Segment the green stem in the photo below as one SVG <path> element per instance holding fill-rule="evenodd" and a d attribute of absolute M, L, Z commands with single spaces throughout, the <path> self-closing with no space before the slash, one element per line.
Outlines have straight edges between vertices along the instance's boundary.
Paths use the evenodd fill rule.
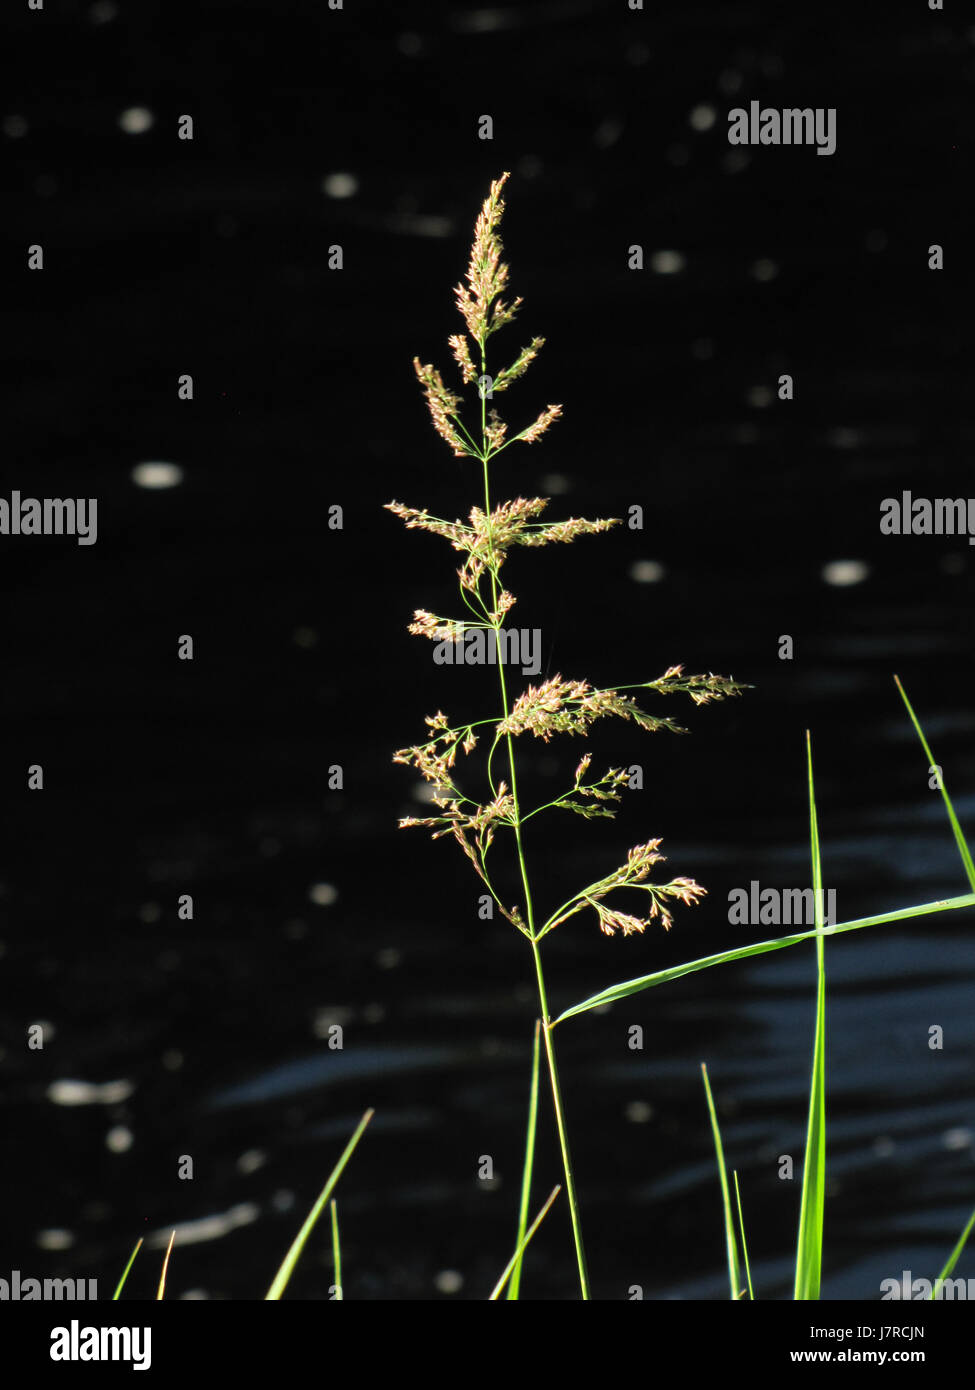
<path fill-rule="evenodd" d="M 566 1129 L 558 1072 L 551 1035 L 551 1022 L 548 1007 L 541 960 L 535 932 L 533 902 L 524 853 L 513 740 L 510 732 L 506 737 L 514 813 L 513 822 L 526 911 L 528 930 L 535 966 L 543 1034 L 570 1209 L 582 1299 L 588 1301 L 590 1297 L 588 1277 L 577 1198 Z M 488 463 L 490 455 L 486 435 L 486 395 L 481 389 L 482 455 L 485 515 L 489 527 L 491 512 Z M 497 663 L 504 721 L 509 719 L 509 707 L 503 661 Z M 497 567 L 492 564 L 490 568 L 493 613 L 498 614 L 498 584 Z M 486 374 L 486 358 L 483 337 L 480 343 L 482 375 Z M 502 624 L 497 617 L 492 625 L 497 636 Z"/>
<path fill-rule="evenodd" d="M 344 1297 L 342 1287 L 341 1248 L 337 1212 L 337 1204 L 334 1198 L 330 1202 L 330 1207 L 332 1238 L 333 1268 L 333 1275 L 336 1293 L 336 1301 L 342 1301 Z"/>
<path fill-rule="evenodd" d="M 535 965 L 540 1004 L 542 1012 L 542 1029 L 551 1084 L 570 1209 L 582 1299 L 588 1301 L 590 1297 L 587 1267 L 582 1237 L 580 1216 L 566 1129 L 557 1067 L 551 1035 L 551 1027 L 540 954 L 536 940 L 532 939 L 531 944 Z"/>
<path fill-rule="evenodd" d="M 541 1021 L 536 1019 L 534 1032 L 528 1118 L 516 1247 L 516 1251 L 522 1251 L 526 1240 L 536 1132 L 539 1072 L 540 1036 Z M 509 1301 L 516 1301 L 519 1295 L 522 1260 L 522 1254 L 517 1254 L 506 1294 Z"/>

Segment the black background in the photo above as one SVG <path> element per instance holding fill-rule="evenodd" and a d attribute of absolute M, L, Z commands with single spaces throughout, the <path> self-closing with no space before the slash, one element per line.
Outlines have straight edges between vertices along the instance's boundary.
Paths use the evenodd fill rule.
<path fill-rule="evenodd" d="M 710 889 L 670 932 L 608 941 L 581 915 L 549 939 L 548 988 L 556 1011 L 610 983 L 733 944 L 725 903 L 734 886 L 808 884 L 804 730 L 812 729 L 825 873 L 844 919 L 968 891 L 942 806 L 890 676 L 902 676 L 965 824 L 972 824 L 971 550 L 965 537 L 882 537 L 878 506 L 889 495 L 968 496 L 972 426 L 967 278 L 975 33 L 957 7 L 689 4 L 638 11 L 584 0 L 519 5 L 47 4 L 41 13 L 10 7 L 4 25 L 15 68 L 4 94 L 6 182 L 3 495 L 98 497 L 98 542 L 3 536 L 4 650 L 3 1211 L 0 1271 L 97 1278 L 106 1298 L 137 1236 L 150 1238 L 126 1292 L 151 1298 L 168 1230 L 179 1227 L 168 1296 L 259 1297 L 363 1109 L 378 1115 L 339 1188 L 348 1298 L 484 1298 L 513 1246 L 533 1013 L 531 957 L 510 925 L 477 920 L 477 882 L 455 847 L 396 829 L 417 778 L 389 760 L 438 707 L 465 719 L 493 711 L 491 673 L 439 668 L 405 628 L 416 606 L 452 613 L 455 553 L 381 510 L 392 497 L 453 519 L 479 501 L 480 476 L 433 435 L 410 364 L 416 354 L 457 384 L 445 337 L 462 329 L 452 298 L 490 180 L 510 169 L 502 234 L 521 317 L 493 342 L 500 361 L 539 333 L 547 347 L 501 405 L 519 425 L 556 400 L 565 415 L 536 447 L 513 446 L 494 466 L 494 496 L 551 494 L 551 516 L 646 514 L 643 533 L 622 529 L 509 561 L 519 623 L 544 632 L 543 671 L 608 683 L 653 679 L 671 664 L 732 675 L 756 688 L 728 706 L 662 709 L 690 724 L 688 739 L 608 727 L 590 740 L 596 761 L 642 763 L 647 781 L 614 822 L 532 821 L 529 865 L 547 909 L 660 834 L 671 870 Z M 802 948 L 687 979 L 557 1032 L 595 1297 L 726 1297 L 720 1200 L 697 1063 L 709 1062 L 730 1164 L 739 1170 L 759 1294 L 788 1298 L 800 1184 L 777 1179 L 777 1155 L 801 1156 L 814 1015 L 814 954 Z M 824 1297 L 877 1299 L 882 1277 L 937 1273 L 973 1202 L 971 914 L 964 911 L 829 942 L 829 1170 Z M 837 153 L 728 145 L 727 110 L 750 102 L 837 108 Z M 524 1298 L 575 1296 L 568 1212 L 553 1210 L 525 1265 Z M 523 741 L 525 788 L 552 795 L 584 746 Z M 67 1108 L 47 1091 L 63 1079 L 131 1083 L 129 1100 Z M 293 1297 L 325 1297 L 332 1279 L 324 1227 L 291 1286 Z M 544 1090 L 534 1205 L 560 1175 Z M 138 489 L 131 470 L 147 459 L 179 464 L 179 487 Z M 822 567 L 849 558 L 869 566 L 862 584 L 827 585 Z M 126 135 L 118 117 L 133 106 L 153 112 L 149 131 Z M 43 1052 L 26 1049 L 26 1029 L 39 1019 L 54 1025 Z M 329 197 L 324 179 L 352 174 L 353 197 Z M 639 560 L 664 566 L 661 583 L 634 582 Z M 664 249 L 684 257 L 676 275 L 651 268 Z M 346 1028 L 341 1054 L 320 1036 L 330 1020 Z M 26 767 L 44 765 L 45 791 L 26 791 Z M 645 1052 L 625 1048 L 629 1024 L 645 1026 Z M 44 272 L 25 269 L 30 244 L 44 245 Z M 194 921 L 176 920 L 179 894 L 194 895 Z M 795 376 L 795 401 L 775 398 L 783 372 Z M 176 660 L 181 633 L 194 636 L 194 661 Z M 105 1144 L 119 1126 L 133 1137 L 123 1154 Z M 945 1027 L 945 1051 L 927 1049 L 930 1025 Z M 180 374 L 193 374 L 194 401 L 177 399 Z M 932 243 L 945 247 L 945 270 L 927 269 Z M 644 247 L 646 270 L 626 268 L 631 245 Z M 180 115 L 193 115 L 194 140 L 176 139 Z M 487 1152 L 501 1181 L 475 1178 Z"/>

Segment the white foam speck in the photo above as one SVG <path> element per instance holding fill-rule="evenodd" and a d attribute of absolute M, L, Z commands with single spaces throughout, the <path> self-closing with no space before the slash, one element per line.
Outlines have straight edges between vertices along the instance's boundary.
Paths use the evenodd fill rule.
<path fill-rule="evenodd" d="M 136 106 L 128 108 L 121 112 L 118 118 L 118 124 L 125 134 L 138 135 L 146 132 L 155 124 L 155 118 L 153 114 L 148 108 Z"/>
<path fill-rule="evenodd" d="M 136 486 L 151 489 L 159 489 L 177 486 L 182 482 L 183 470 L 179 465 L 160 461 L 148 461 L 137 464 L 132 471 L 132 480 Z"/>
<path fill-rule="evenodd" d="M 869 566 L 861 560 L 837 560 L 826 563 L 822 569 L 822 580 L 829 585 L 839 587 L 851 586 L 863 582 L 869 574 Z"/>

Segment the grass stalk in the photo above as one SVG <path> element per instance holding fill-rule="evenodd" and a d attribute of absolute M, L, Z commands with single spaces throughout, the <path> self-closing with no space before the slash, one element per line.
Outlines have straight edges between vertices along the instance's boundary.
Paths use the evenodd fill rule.
<path fill-rule="evenodd" d="M 276 1301 L 280 1300 L 304 1248 L 333 1190 L 374 1114 L 371 1108 L 366 1111 L 332 1171 L 323 1189 L 291 1246 L 274 1279 L 264 1301 Z"/>
<path fill-rule="evenodd" d="M 826 980 L 825 973 L 823 897 L 820 850 L 814 788 L 810 734 L 806 734 L 812 875 L 815 918 L 817 973 L 817 1012 L 810 1094 L 797 1251 L 794 1298 L 798 1301 L 818 1300 L 820 1296 L 824 1215 L 825 1177 L 825 1059 L 826 1022 L 825 1015 Z"/>
<path fill-rule="evenodd" d="M 330 1203 L 333 1263 L 335 1292 L 335 1301 L 343 1301 L 341 1255 L 337 1208 L 337 1203 L 333 1197 Z"/>
<path fill-rule="evenodd" d="M 894 680 L 923 748 L 928 761 L 929 771 L 933 774 L 937 768 L 937 784 L 945 804 L 949 820 L 970 887 L 975 893 L 975 864 L 945 785 L 944 778 L 925 737 L 923 730 L 898 676 L 894 675 Z"/>
<path fill-rule="evenodd" d="M 936 1300 L 939 1296 L 942 1285 L 952 1274 L 965 1247 L 969 1237 L 975 1225 L 975 1211 L 974 1209 L 961 1235 L 946 1263 L 934 1283 L 929 1299 Z"/>
<path fill-rule="evenodd" d="M 536 971 L 536 976 L 542 1015 L 542 1030 L 551 1085 L 554 1108 L 568 1196 L 574 1243 L 582 1299 L 588 1302 L 590 1295 L 587 1264 L 582 1237 L 581 1221 L 574 1179 L 557 1065 L 555 1055 L 540 952 L 537 942 L 533 939 L 531 943 Z"/>
<path fill-rule="evenodd" d="M 514 834 L 522 886 L 529 940 L 532 950 L 545 1051 L 569 1205 L 581 1296 L 585 1302 L 590 1298 L 587 1266 L 581 1228 L 581 1219 L 575 1185 L 557 1065 L 551 1034 L 551 1021 L 548 1007 L 543 970 L 535 926 L 533 897 L 526 864 L 513 737 L 509 731 L 506 736 L 513 813 L 510 819 Z M 489 466 L 491 453 L 487 430 L 486 393 L 480 389 L 484 504 L 484 516 L 491 517 Z M 492 601 L 490 625 L 499 641 L 503 618 L 499 607 L 498 565 L 492 563 L 489 567 Z M 499 660 L 497 666 L 500 693 L 504 722 L 508 721 L 510 713 L 504 662 Z M 479 340 L 482 378 L 487 374 L 485 334 Z"/>
<path fill-rule="evenodd" d="M 513 1256 L 509 1261 L 498 1282 L 489 1297 L 489 1301 L 496 1301 L 499 1297 L 513 1271 L 521 1262 L 524 1252 L 561 1189 L 558 1184 L 552 1191 L 527 1232 L 520 1240 Z"/>
<path fill-rule="evenodd" d="M 746 1234 L 744 1224 L 740 1190 L 737 1171 L 735 1169 L 733 1176 L 735 1187 L 739 1226 L 749 1299 L 754 1302 L 754 1294 L 751 1276 Z"/>
<path fill-rule="evenodd" d="M 726 1167 L 720 1129 L 709 1080 L 706 1064 L 702 1062 L 701 1067 L 716 1153 L 721 1188 L 731 1300 L 738 1301 L 741 1291 L 741 1283 L 739 1259 L 730 1198 Z"/>
<path fill-rule="evenodd" d="M 133 1249 L 113 1295 L 113 1302 L 119 1299 L 133 1265 L 136 1257 L 143 1243 L 144 1238 L 140 1237 Z"/>
<path fill-rule="evenodd" d="M 536 1018 L 534 1031 L 528 1117 L 526 1128 L 525 1153 L 522 1178 L 516 1251 L 522 1251 L 527 1227 L 533 1169 L 537 1119 L 540 1060 L 540 1035 L 541 1021 Z M 509 1301 L 517 1301 L 519 1296 L 522 1261 L 522 1254 L 517 1252 L 506 1296 Z"/>
<path fill-rule="evenodd" d="M 175 1228 L 172 1232 L 166 1251 L 163 1262 L 157 1291 L 156 1300 L 163 1301 L 167 1273 L 171 1255 L 174 1245 L 176 1233 Z"/>

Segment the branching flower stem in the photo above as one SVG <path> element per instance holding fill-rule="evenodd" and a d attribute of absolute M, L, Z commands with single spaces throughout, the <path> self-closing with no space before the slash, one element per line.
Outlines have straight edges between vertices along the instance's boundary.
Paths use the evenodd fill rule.
<path fill-rule="evenodd" d="M 571 1159 L 557 1064 L 554 1050 L 543 968 L 534 921 L 534 907 L 524 848 L 513 738 L 510 732 L 506 734 L 511 793 L 514 804 L 512 821 L 522 883 L 529 942 L 533 957 L 540 1010 L 541 1026 L 565 1177 L 582 1300 L 590 1300 L 589 1278 L 581 1227 L 581 1220 Z M 482 448 L 480 452 L 483 470 L 485 516 L 491 517 L 489 470 L 490 451 L 486 431 L 486 392 L 481 389 L 481 407 Z M 499 632 L 502 620 L 498 615 L 498 578 L 496 565 L 491 564 L 490 575 L 495 633 Z M 497 666 L 504 721 L 508 720 L 510 713 L 504 663 L 500 661 Z M 480 341 L 482 377 L 487 373 L 485 343 L 483 337 Z"/>
<path fill-rule="evenodd" d="M 506 300 L 508 274 L 497 229 L 504 204 L 500 196 L 508 174 L 493 182 L 477 221 L 466 281 L 454 290 L 468 333 L 447 339 L 465 387 L 477 382 L 480 399 L 480 443 L 461 419 L 462 398 L 446 384 L 436 366 L 413 359 L 435 430 L 457 456 L 477 460 L 482 466 L 484 511 L 473 506 L 468 522 L 448 520 L 395 500 L 385 505 L 407 525 L 440 535 L 466 557 L 458 574 L 462 605 L 474 622 L 416 609 L 409 632 L 440 643 L 434 659 L 446 663 L 497 660 L 502 716 L 454 725 L 443 711 L 426 717 L 427 739 L 396 752 L 393 760 L 416 768 L 431 787 L 430 797 L 439 815 L 401 818 L 400 826 L 427 826 L 435 840 L 451 834 L 506 919 L 527 939 L 531 948 L 540 1014 L 533 1053 L 529 1131 L 526 1140 L 518 1234 L 509 1298 L 517 1299 L 531 1186 L 537 1092 L 541 1072 L 539 1032 L 544 1044 L 565 1178 L 582 1299 L 590 1300 L 589 1281 L 540 947 L 543 936 L 585 909 L 595 913 L 600 931 L 607 937 L 638 935 L 653 924 L 669 931 L 675 901 L 691 907 L 706 892 L 692 879 L 680 876 L 668 882 L 648 878 L 654 865 L 666 859 L 656 838 L 630 848 L 625 863 L 575 894 L 538 927 L 525 853 L 523 826 L 540 811 L 557 807 L 587 819 L 614 815 L 630 778 L 623 767 L 589 775 L 592 753 L 584 752 L 568 790 L 523 814 L 513 740 L 522 735 L 549 741 L 555 735 L 586 736 L 593 722 L 611 716 L 632 722 L 645 731 L 685 732 L 673 719 L 652 714 L 622 690 L 647 690 L 663 696 L 683 693 L 697 706 L 735 696 L 744 688 L 726 676 L 684 673 L 682 665 L 671 666 L 659 679 L 613 688 L 600 688 L 556 674 L 510 698 L 505 669 L 505 616 L 517 601 L 499 577 L 511 548 L 566 544 L 620 524 L 619 518 L 537 520 L 550 498 L 516 496 L 492 509 L 489 463 L 513 442 L 535 445 L 562 414 L 562 405 L 548 404 L 533 422 L 507 438 L 508 423 L 486 402 L 521 377 L 545 341 L 535 336 L 493 380 L 487 373 L 486 339 L 514 319 L 522 299 Z M 498 830 L 513 831 L 524 905 L 504 905 L 490 880 L 486 862 Z M 482 804 L 465 795 L 455 768 L 459 753 L 469 755 L 490 724 L 494 727 L 485 767 L 492 800 Z M 647 905 L 639 917 L 606 903 L 607 896 L 621 889 L 643 891 Z M 496 778 L 494 761 L 503 743 L 507 750 L 508 779 Z"/>

